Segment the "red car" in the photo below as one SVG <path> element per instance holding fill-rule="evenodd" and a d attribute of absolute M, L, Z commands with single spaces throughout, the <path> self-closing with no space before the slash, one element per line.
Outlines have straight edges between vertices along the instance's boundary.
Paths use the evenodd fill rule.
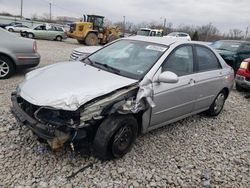
<path fill-rule="evenodd" d="M 236 75 L 235 82 L 236 80 L 236 89 L 239 91 L 241 91 L 245 89 L 250 89 L 250 58 L 247 59 L 246 59 L 241 63 L 240 67 L 237 72 Z"/>

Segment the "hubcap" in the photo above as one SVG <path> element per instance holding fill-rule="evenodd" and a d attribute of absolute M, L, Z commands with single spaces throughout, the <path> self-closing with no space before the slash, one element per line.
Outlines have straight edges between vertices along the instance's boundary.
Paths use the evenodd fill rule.
<path fill-rule="evenodd" d="M 7 63 L 1 60 L 0 61 L 0 77 L 5 77 L 9 72 L 9 67 Z"/>
<path fill-rule="evenodd" d="M 132 129 L 128 126 L 124 126 L 119 130 L 114 139 L 114 141 L 112 147 L 113 154 L 118 156 L 123 154 L 123 152 L 124 152 L 128 149 L 131 144 L 133 136 Z"/>
<path fill-rule="evenodd" d="M 216 113 L 220 112 L 220 111 L 223 107 L 225 99 L 225 97 L 223 93 L 220 93 L 216 99 L 215 101 L 214 110 Z"/>

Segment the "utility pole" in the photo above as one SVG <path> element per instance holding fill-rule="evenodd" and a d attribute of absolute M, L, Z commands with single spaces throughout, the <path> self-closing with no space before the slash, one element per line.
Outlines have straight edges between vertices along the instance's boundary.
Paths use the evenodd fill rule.
<path fill-rule="evenodd" d="M 51 21 L 51 3 L 49 3 L 50 9 L 50 23 Z"/>
<path fill-rule="evenodd" d="M 125 21 L 126 17 L 124 15 L 123 17 L 123 33 L 125 36 L 125 28 L 126 30 L 125 25 L 126 24 Z"/>
<path fill-rule="evenodd" d="M 22 20 L 23 14 L 23 0 L 21 0 L 21 11 L 20 16 Z"/>

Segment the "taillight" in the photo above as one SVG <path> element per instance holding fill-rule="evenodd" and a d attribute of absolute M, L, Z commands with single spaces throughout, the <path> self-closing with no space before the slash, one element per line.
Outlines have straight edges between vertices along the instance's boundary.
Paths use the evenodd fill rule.
<path fill-rule="evenodd" d="M 248 62 L 243 61 L 240 66 L 241 69 L 247 69 L 248 65 Z"/>
<path fill-rule="evenodd" d="M 37 51 L 37 44 L 35 40 L 33 43 L 33 52 L 36 53 Z"/>

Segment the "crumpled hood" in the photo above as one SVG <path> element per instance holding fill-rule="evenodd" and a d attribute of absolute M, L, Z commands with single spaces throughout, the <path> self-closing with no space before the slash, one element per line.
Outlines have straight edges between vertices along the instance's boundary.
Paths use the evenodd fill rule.
<path fill-rule="evenodd" d="M 34 105 L 52 107 L 58 109 L 68 110 L 72 111 L 77 110 L 80 106 L 89 101 L 95 98 L 111 92 L 115 90 L 132 84 L 138 82 L 137 80 L 131 79 L 96 68 L 78 61 L 76 62 L 67 62 L 55 64 L 42 68 L 33 71 L 27 74 L 24 82 L 19 85 L 17 91 L 20 96 Z"/>

